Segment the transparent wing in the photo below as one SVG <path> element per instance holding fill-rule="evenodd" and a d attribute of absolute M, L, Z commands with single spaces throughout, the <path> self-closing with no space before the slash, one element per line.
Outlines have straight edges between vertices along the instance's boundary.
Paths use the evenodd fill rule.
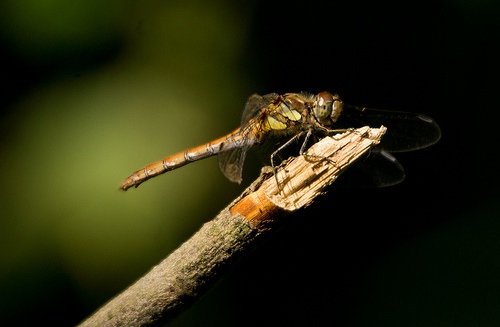
<path fill-rule="evenodd" d="M 251 95 L 246 102 L 242 116 L 240 128 L 241 130 L 240 134 L 244 135 L 242 143 L 239 147 L 229 151 L 218 154 L 219 167 L 224 176 L 233 182 L 240 184 L 242 180 L 242 174 L 244 163 L 248 149 L 257 142 L 258 137 L 252 134 L 254 124 L 262 119 L 262 109 L 267 108 L 279 98 L 279 95 L 275 93 L 271 93 L 263 96 L 256 94 Z"/>
<path fill-rule="evenodd" d="M 333 185 L 337 187 L 346 187 L 350 188 L 355 187 L 369 188 L 380 187 L 388 187 L 402 182 L 405 178 L 404 168 L 402 166 L 391 154 L 385 151 L 378 152 L 371 152 L 365 157 L 358 160 L 350 167 L 343 174 Z"/>
<path fill-rule="evenodd" d="M 279 98 L 279 95 L 275 93 L 271 93 L 263 96 L 256 94 L 251 95 L 247 100 L 243 112 L 240 126 L 242 129 L 246 127 L 250 120 L 256 117 L 260 112 L 263 108 L 267 108 Z"/>
<path fill-rule="evenodd" d="M 387 127 L 387 132 L 383 137 L 381 143 L 381 148 L 390 152 L 402 152 L 411 151 L 427 147 L 437 142 L 441 136 L 441 131 L 438 125 L 432 118 L 422 114 L 398 111 L 394 111 L 382 110 L 346 105 L 344 111 L 340 117 L 336 126 L 340 126 L 340 128 L 355 128 L 367 125 L 373 127 L 377 127 L 383 125 Z"/>
<path fill-rule="evenodd" d="M 242 179 L 242 174 L 244 163 L 248 149 L 257 143 L 259 139 L 262 139 L 261 135 L 257 135 L 254 133 L 259 133 L 258 129 L 254 126 L 260 126 L 262 119 L 264 119 L 266 114 L 261 112 L 260 109 L 253 111 L 254 115 L 241 127 L 238 134 L 234 135 L 232 139 L 236 142 L 232 150 L 222 152 L 218 155 L 219 167 L 224 176 L 232 182 L 241 183 Z M 250 99 L 254 96 L 251 96 L 247 102 L 251 102 L 251 107 L 246 106 L 245 110 L 251 110 L 255 109 L 255 103 L 263 104 L 261 97 L 256 95 L 256 102 L 252 102 Z"/>
<path fill-rule="evenodd" d="M 242 175 L 243 167 L 247 152 L 249 147 L 242 148 L 238 148 L 227 152 L 224 152 L 218 155 L 219 167 L 224 176 L 232 182 L 240 184 L 242 180 Z"/>
<path fill-rule="evenodd" d="M 441 131 L 437 123 L 430 117 L 421 114 L 408 112 L 381 110 L 349 105 L 345 105 L 345 109 L 336 124 L 336 128 L 355 128 L 367 125 L 374 127 L 382 125 L 387 126 L 387 133 L 382 137 L 381 144 L 373 149 L 367 157 L 361 159 L 351 166 L 336 184 L 340 186 L 385 187 L 400 183 L 404 180 L 405 174 L 402 165 L 388 152 L 403 152 L 421 149 L 436 143 L 441 138 Z"/>

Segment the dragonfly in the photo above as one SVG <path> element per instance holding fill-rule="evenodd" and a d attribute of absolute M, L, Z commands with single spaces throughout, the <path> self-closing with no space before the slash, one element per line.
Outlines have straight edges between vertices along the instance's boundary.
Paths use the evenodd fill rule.
<path fill-rule="evenodd" d="M 299 154 L 303 154 L 311 137 L 326 136 L 341 132 L 352 131 L 356 125 L 365 126 L 367 122 L 388 127 L 387 132 L 382 139 L 381 151 L 377 151 L 382 159 L 402 171 L 399 164 L 389 153 L 411 151 L 427 147 L 437 142 L 441 134 L 438 124 L 432 118 L 421 114 L 398 111 L 381 110 L 344 104 L 337 94 L 324 91 L 315 95 L 307 93 L 288 93 L 281 95 L 274 93 L 263 95 L 253 94 L 247 99 L 243 112 L 240 127 L 226 135 L 202 145 L 174 154 L 136 171 L 121 184 L 120 189 L 126 190 L 132 187 L 137 187 L 144 182 L 159 175 L 205 158 L 218 155 L 220 169 L 224 176 L 232 182 L 241 183 L 243 166 L 248 150 L 253 146 L 265 144 L 269 139 L 277 144 L 277 150 L 273 151 L 270 158 L 273 169 L 275 157 L 295 140 L 304 139 Z M 404 176 L 396 175 L 389 184 L 399 182 Z M 376 154 L 369 156 L 377 158 Z M 381 185 L 386 182 L 376 182 Z"/>

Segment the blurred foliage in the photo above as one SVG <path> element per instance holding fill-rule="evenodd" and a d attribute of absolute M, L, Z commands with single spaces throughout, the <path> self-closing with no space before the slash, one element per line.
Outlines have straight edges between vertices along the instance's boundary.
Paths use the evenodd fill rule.
<path fill-rule="evenodd" d="M 242 188 L 227 184 L 217 173 L 216 159 L 207 160 L 190 169 L 181 170 L 168 178 L 146 183 L 139 189 L 123 193 L 117 189 L 123 179 L 145 164 L 227 133 L 237 126 L 246 93 L 244 79 L 236 66 L 248 23 L 226 2 L 193 2 L 79 1 L 19 1 L 2 4 L 2 51 L 10 56 L 14 69 L 4 76 L 4 82 L 11 82 L 13 91 L 5 94 L 2 117 L 5 137 L 1 143 L 1 169 L 9 172 L 0 191 L 0 215 L 1 253 L 0 286 L 2 293 L 2 315 L 27 323 L 34 317 L 52 325 L 61 300 L 74 308 L 60 322 L 65 325 L 75 323 L 146 271 L 153 264 L 171 251 L 222 208 Z M 33 314 L 27 315 L 23 303 L 33 303 Z"/>

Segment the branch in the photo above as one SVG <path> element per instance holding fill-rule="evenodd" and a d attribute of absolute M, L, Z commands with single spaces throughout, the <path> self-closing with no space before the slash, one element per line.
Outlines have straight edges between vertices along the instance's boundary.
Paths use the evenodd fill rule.
<path fill-rule="evenodd" d="M 270 235 L 283 221 L 283 217 L 299 209 L 307 206 L 351 164 L 379 142 L 386 129 L 383 125 L 379 130 L 366 127 L 325 138 L 311 147 L 304 156 L 291 159 L 279 167 L 274 178 L 272 172 L 263 172 L 259 178 L 213 220 L 207 223 L 193 236 L 148 273 L 85 320 L 79 326 L 149 326 L 170 321 L 191 305 L 225 274 L 231 263 L 256 246 L 264 236 Z"/>

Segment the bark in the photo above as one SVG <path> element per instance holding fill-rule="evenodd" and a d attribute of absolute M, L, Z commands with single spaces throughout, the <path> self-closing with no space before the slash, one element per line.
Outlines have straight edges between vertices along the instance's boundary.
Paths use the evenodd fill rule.
<path fill-rule="evenodd" d="M 289 160 L 278 168 L 275 175 L 271 169 L 264 169 L 260 177 L 235 200 L 211 221 L 203 225 L 201 229 L 165 259 L 127 289 L 99 309 L 79 326 L 150 326 L 166 323 L 188 308 L 227 272 L 230 265 L 248 251 L 254 249 L 263 238 L 268 236 L 286 221 L 285 217 L 289 214 L 306 207 L 332 183 L 358 158 L 379 143 L 386 130 L 383 126 L 377 129 L 365 127 L 325 138 L 311 147 L 304 155 Z"/>

